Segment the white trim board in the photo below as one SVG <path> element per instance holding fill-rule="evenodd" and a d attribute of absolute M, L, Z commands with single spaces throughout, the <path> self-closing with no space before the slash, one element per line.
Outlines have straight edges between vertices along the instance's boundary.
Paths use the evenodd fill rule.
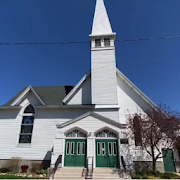
<path fill-rule="evenodd" d="M 134 90 L 140 97 L 141 95 L 141 99 L 142 97 L 151 107 L 156 108 L 157 107 L 155 103 L 148 98 L 144 93 L 131 82 L 120 70 L 116 68 L 117 73 L 120 77 L 121 78 L 126 82 L 128 86 Z"/>
<path fill-rule="evenodd" d="M 70 99 L 71 98 L 72 98 L 75 93 L 85 80 L 90 76 L 91 72 L 90 70 L 90 72 L 84 75 L 83 77 L 76 85 L 66 96 L 62 101 L 62 102 L 66 104 Z"/>
<path fill-rule="evenodd" d="M 91 116 L 100 120 L 106 123 L 114 126 L 118 128 L 120 128 L 124 127 L 124 124 L 120 124 L 120 123 L 105 117 L 101 115 L 91 111 L 89 112 L 88 112 L 80 116 L 77 116 L 79 117 L 73 119 L 61 124 L 57 124 L 56 127 L 59 128 L 63 128 L 80 120 L 88 116 Z"/>
<path fill-rule="evenodd" d="M 24 96 L 30 91 L 32 92 L 42 105 L 46 105 L 45 104 L 38 95 L 35 91 L 31 86 L 29 86 L 14 100 L 11 104 L 11 106 L 15 106 L 19 101 L 21 101 Z"/>

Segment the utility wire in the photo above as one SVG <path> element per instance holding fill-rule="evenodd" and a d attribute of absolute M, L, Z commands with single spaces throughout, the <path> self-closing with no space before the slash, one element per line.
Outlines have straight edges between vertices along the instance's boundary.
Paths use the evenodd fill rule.
<path fill-rule="evenodd" d="M 76 44 L 90 44 L 90 41 L 78 42 L 78 41 L 76 42 L 47 42 L 41 43 L 43 42 L 39 43 L 0 43 L 0 46 L 9 45 L 11 46 L 16 45 L 61 45 Z M 128 39 L 120 40 L 116 40 L 116 42 L 126 42 L 141 41 L 147 41 L 162 40 L 178 39 L 180 39 L 180 36 L 175 36 L 177 37 L 165 37 L 155 38 L 139 39 Z"/>

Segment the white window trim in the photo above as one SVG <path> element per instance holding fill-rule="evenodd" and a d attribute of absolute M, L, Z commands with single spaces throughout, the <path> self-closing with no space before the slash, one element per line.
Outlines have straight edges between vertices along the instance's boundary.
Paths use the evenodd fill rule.
<path fill-rule="evenodd" d="M 19 128 L 19 132 L 17 142 L 17 146 L 20 147 L 30 147 L 32 144 L 33 137 L 34 123 L 35 119 L 35 114 L 33 113 L 24 113 L 24 112 L 29 105 L 32 105 L 34 109 L 35 113 L 36 112 L 33 104 L 29 103 L 23 108 L 23 112 L 20 119 L 21 119 Z M 22 143 L 18 142 L 20 141 L 20 136 L 21 136 L 23 135 L 31 135 L 31 143 Z M 22 126 L 33 126 L 32 131 L 32 133 L 21 133 Z M 24 116 L 25 117 L 32 117 L 34 118 L 33 120 L 33 124 L 22 124 Z"/>
<path fill-rule="evenodd" d="M 81 150 L 82 150 L 81 155 L 85 155 L 86 151 L 85 153 L 86 149 L 86 148 L 85 144 L 86 146 L 85 142 L 81 142 L 81 147 L 82 145 Z M 84 148 L 84 153 L 83 150 L 83 146 Z"/>
<path fill-rule="evenodd" d="M 111 143 L 113 144 L 113 156 L 117 156 L 117 143 L 115 142 Z M 116 154 L 114 154 L 114 148 L 116 148 Z M 114 144 L 115 144 L 115 145 L 114 146 Z"/>
<path fill-rule="evenodd" d="M 105 142 L 101 142 L 101 145 L 102 149 L 101 147 L 102 155 L 102 156 L 106 156 L 106 146 Z M 102 145 L 102 144 L 104 144 L 104 149 Z M 103 154 L 103 152 L 104 152 L 104 153 Z"/>
<path fill-rule="evenodd" d="M 101 156 L 101 148 L 102 150 L 101 146 L 101 142 L 97 142 L 97 154 L 99 156 Z M 100 148 L 100 152 L 99 150 L 100 154 L 98 152 L 99 149 L 98 148 Z M 98 145 L 99 143 L 99 147 Z"/>
<path fill-rule="evenodd" d="M 114 152 L 113 154 L 113 148 L 112 147 L 113 143 L 112 142 L 108 142 L 108 154 L 109 156 L 113 156 Z M 109 148 L 109 144 L 111 144 L 111 153 L 110 155 Z"/>
<path fill-rule="evenodd" d="M 81 155 L 81 142 L 77 142 L 77 155 Z M 79 154 L 78 151 L 78 147 L 79 147 Z M 79 146 L 78 146 L 78 145 L 79 145 Z"/>
<path fill-rule="evenodd" d="M 70 153 L 68 153 L 67 154 L 68 148 L 68 143 L 69 145 L 69 152 L 71 151 L 71 143 L 70 142 L 66 142 L 66 151 L 66 155 L 70 155 Z"/>
<path fill-rule="evenodd" d="M 75 142 L 71 142 L 71 153 L 70 151 L 71 155 L 74 155 L 75 153 L 74 149 L 75 151 Z M 72 146 L 73 148 L 73 154 L 72 151 Z M 73 143 L 73 147 L 72 145 Z"/>

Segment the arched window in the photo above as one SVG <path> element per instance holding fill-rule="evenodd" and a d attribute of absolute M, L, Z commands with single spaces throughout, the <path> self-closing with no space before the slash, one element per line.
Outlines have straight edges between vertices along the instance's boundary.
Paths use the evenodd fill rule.
<path fill-rule="evenodd" d="M 133 120 L 134 131 L 135 145 L 137 146 L 141 146 L 142 145 L 142 141 L 141 130 L 139 118 L 136 116 L 135 116 Z"/>
<path fill-rule="evenodd" d="M 73 130 L 67 133 L 66 136 L 67 137 L 86 137 L 86 134 L 83 132 L 77 129 L 76 129 L 74 130 Z"/>
<path fill-rule="evenodd" d="M 32 135 L 34 120 L 35 111 L 34 107 L 30 104 L 31 105 L 28 105 L 24 111 L 22 118 L 21 128 L 19 140 L 19 143 L 31 143 Z"/>
<path fill-rule="evenodd" d="M 113 132 L 107 129 L 105 129 L 101 131 L 96 134 L 96 137 L 110 137 L 117 138 L 117 135 Z"/>

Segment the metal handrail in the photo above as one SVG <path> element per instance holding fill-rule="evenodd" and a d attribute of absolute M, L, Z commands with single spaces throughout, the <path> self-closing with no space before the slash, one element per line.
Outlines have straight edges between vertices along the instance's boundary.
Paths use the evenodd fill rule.
<path fill-rule="evenodd" d="M 93 173 L 93 171 L 94 167 L 93 169 L 94 164 L 93 166 L 94 162 L 93 156 L 89 156 L 88 158 L 87 156 L 86 168 L 86 172 L 85 179 L 92 179 Z M 93 163 L 89 164 L 89 159 L 91 158 L 92 160 L 92 162 Z M 91 165 L 91 169 L 89 169 L 89 165 L 90 165 Z"/>
<path fill-rule="evenodd" d="M 55 174 L 59 164 L 60 164 L 62 159 L 62 155 L 59 155 L 57 159 L 56 160 L 55 165 L 52 172 L 52 179 L 54 179 Z"/>

